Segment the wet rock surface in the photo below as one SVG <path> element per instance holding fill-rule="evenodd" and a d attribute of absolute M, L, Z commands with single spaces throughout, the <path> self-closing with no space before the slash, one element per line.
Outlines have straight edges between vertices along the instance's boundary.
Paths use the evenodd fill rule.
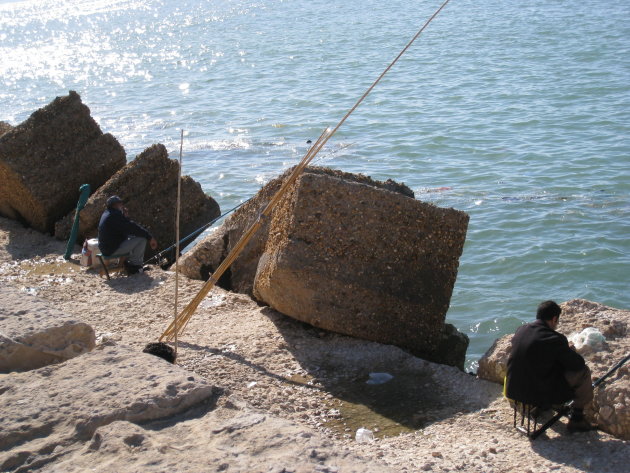
<path fill-rule="evenodd" d="M 630 311 L 617 309 L 581 299 L 574 299 L 561 304 L 562 310 L 558 331 L 568 337 L 572 334 L 581 332 L 587 327 L 596 327 L 607 340 L 602 349 L 594 350 L 587 345 L 578 351 L 585 359 L 592 372 L 594 381 L 605 373 L 625 356 L 630 353 Z M 592 407 L 585 412 L 589 420 L 597 424 L 598 428 L 626 440 L 630 439 L 630 362 L 621 368 L 601 386 L 595 389 L 595 397 Z M 480 361 L 478 377 L 502 384 L 506 371 L 512 335 L 507 335 L 497 340 Z"/>
<path fill-rule="evenodd" d="M 92 350 L 95 345 L 95 333 L 91 326 L 53 307 L 49 302 L 25 293 L 18 288 L 10 285 L 2 285 L 0 289 L 0 373 L 15 371 L 27 371 L 67 360 Z"/>
<path fill-rule="evenodd" d="M 96 237 L 98 233 L 98 223 L 105 208 L 107 199 L 112 195 L 117 195 L 122 198 L 132 220 L 147 228 L 158 241 L 161 250 L 175 243 L 175 226 L 178 166 L 177 161 L 169 159 L 167 149 L 161 144 L 155 144 L 144 151 L 113 176 L 102 186 L 91 195 L 85 207 L 80 214 L 79 240 Z M 180 234 L 182 238 L 220 215 L 220 209 L 216 201 L 204 193 L 200 185 L 188 176 L 183 176 L 181 190 Z M 55 225 L 55 236 L 62 240 L 68 238 L 74 217 L 74 211 Z M 146 257 L 152 256 L 156 253 L 147 246 Z"/>
<path fill-rule="evenodd" d="M 436 207 L 394 192 L 328 175 L 306 173 L 299 177 L 291 191 L 284 197 L 273 216 L 268 241 L 258 266 L 254 289 L 255 297 L 282 313 L 317 327 L 369 340 L 401 346 L 426 359 L 438 362 L 454 362 L 451 356 L 438 359 L 438 349 L 465 239 L 468 217 L 464 212 Z M 450 339 L 464 344 L 458 353 L 465 353 L 468 340 L 463 337 Z M 456 364 L 463 366 L 463 356 Z"/>
<path fill-rule="evenodd" d="M 125 151 L 112 135 L 103 133 L 91 116 L 89 108 L 83 104 L 78 94 L 71 91 L 68 96 L 58 97 L 47 106 L 34 112 L 27 120 L 6 133 L 0 135 L 0 215 L 20 221 L 42 232 L 53 232 L 55 222 L 76 207 L 79 194 L 79 187 L 83 184 L 88 184 L 95 190 L 126 163 Z"/>

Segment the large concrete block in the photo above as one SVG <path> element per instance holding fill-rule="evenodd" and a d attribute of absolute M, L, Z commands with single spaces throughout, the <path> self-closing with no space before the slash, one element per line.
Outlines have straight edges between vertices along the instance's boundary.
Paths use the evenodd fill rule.
<path fill-rule="evenodd" d="M 292 189 L 283 199 L 273 217 L 265 251 L 259 262 L 254 288 L 254 296 L 280 312 L 318 327 L 366 339 L 408 348 L 416 355 L 439 362 L 434 356 L 444 334 L 444 321 L 455 281 L 467 229 L 468 215 L 458 210 L 440 208 L 385 189 L 331 175 L 306 173 L 298 179 Z"/>
<path fill-rule="evenodd" d="M 168 152 L 162 144 L 155 144 L 144 151 L 119 171 L 94 193 L 90 197 L 85 207 L 80 214 L 80 222 L 79 239 L 97 237 L 100 218 L 106 206 L 106 199 L 112 195 L 120 195 L 128 209 L 130 218 L 148 229 L 158 241 L 162 249 L 175 243 L 175 220 L 177 188 L 178 162 L 168 158 Z M 200 185 L 188 176 L 183 176 L 181 192 L 180 236 L 184 237 L 208 222 L 220 215 L 219 205 L 213 198 L 204 193 Z M 55 225 L 55 237 L 62 239 L 68 239 L 75 212 L 72 212 Z M 147 258 L 156 253 L 147 246 Z"/>
<path fill-rule="evenodd" d="M 26 373 L 16 373 L 0 377 L 0 471 L 19 469 L 31 471 L 39 465 L 47 463 L 58 456 L 58 452 L 72 444 L 89 440 L 97 428 L 121 420 L 140 422 L 172 416 L 213 396 L 213 388 L 204 380 L 178 367 L 156 357 L 128 348 L 115 346 L 91 352 L 58 365 L 53 365 Z"/>
<path fill-rule="evenodd" d="M 586 346 L 579 351 L 584 357 L 593 374 L 593 380 L 601 376 L 626 355 L 630 352 L 630 310 L 621 310 L 581 299 L 574 299 L 561 304 L 562 311 L 558 331 L 567 336 L 580 332 L 588 327 L 595 327 L 604 335 L 607 343 L 599 350 L 593 350 Z M 585 411 L 590 421 L 597 423 L 598 428 L 626 440 L 630 439 L 630 363 L 627 363 L 602 385 L 596 389 L 594 403 Z M 479 361 L 478 377 L 502 384 L 507 368 L 507 360 L 510 354 L 512 334 L 500 337 Z"/>
<path fill-rule="evenodd" d="M 292 167 L 278 177 L 270 181 L 248 202 L 227 218 L 224 223 L 200 242 L 180 260 L 181 271 L 189 278 L 207 280 L 237 243 L 241 237 L 254 223 L 285 180 L 293 172 Z M 261 227 L 246 246 L 220 282 L 221 287 L 237 292 L 252 295 L 254 282 L 259 260 L 264 251 L 269 233 L 269 220 L 262 222 Z M 413 198 L 414 194 L 406 185 L 389 180 L 382 182 L 360 174 L 354 174 L 322 167 L 311 166 L 305 169 L 306 174 L 322 174 L 334 176 L 355 182 L 362 183 L 402 194 Z"/>
<path fill-rule="evenodd" d="M 1 286 L 0 291 L 0 373 L 31 370 L 70 359 L 93 349 L 95 345 L 95 334 L 92 327 L 52 307 L 50 303 L 22 292 L 18 289 L 10 286 Z"/>
<path fill-rule="evenodd" d="M 55 222 L 76 207 L 80 186 L 87 183 L 95 190 L 126 163 L 125 150 L 112 135 L 103 133 L 91 116 L 89 108 L 83 104 L 78 94 L 71 91 L 68 96 L 58 97 L 50 104 L 32 114 L 26 121 L 0 136 L 0 215 L 23 222 L 42 232 L 52 232 Z"/>

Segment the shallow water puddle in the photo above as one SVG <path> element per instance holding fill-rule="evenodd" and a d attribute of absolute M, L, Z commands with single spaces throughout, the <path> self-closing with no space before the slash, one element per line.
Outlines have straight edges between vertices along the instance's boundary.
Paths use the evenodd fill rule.
<path fill-rule="evenodd" d="M 434 422 L 462 410 L 448 401 L 445 393 L 441 393 L 430 373 L 398 372 L 391 371 L 392 379 L 381 384 L 368 384 L 369 374 L 353 375 L 349 374 L 341 377 L 330 377 L 326 376 L 314 378 L 310 375 L 295 374 L 288 378 L 290 382 L 307 386 L 322 385 L 320 389 L 334 396 L 325 407 L 329 412 L 325 425 L 340 434 L 354 436 L 358 428 L 366 428 L 372 430 L 376 438 L 389 437 L 421 429 Z"/>
<path fill-rule="evenodd" d="M 436 421 L 452 415 L 461 410 L 458 406 L 448 401 L 449 396 L 445 393 L 441 393 L 431 374 L 412 372 L 392 372 L 393 378 L 381 384 L 367 384 L 370 375 L 350 375 L 334 378 L 325 376 L 314 378 L 309 375 L 296 374 L 288 378 L 290 382 L 305 385 L 321 385 L 320 389 L 334 396 L 326 406 L 328 413 L 325 426 L 340 434 L 354 436 L 358 428 L 366 428 L 372 430 L 376 438 L 388 437 L 421 429 Z"/>
<path fill-rule="evenodd" d="M 374 436 L 380 438 L 420 429 L 440 418 L 440 414 L 447 406 L 444 398 L 438 391 L 431 376 L 418 373 L 390 372 L 395 377 L 382 384 L 367 384 L 368 375 L 339 382 L 336 389 L 330 385 L 330 391 L 336 399 L 332 406 L 340 411 L 340 416 L 327 422 L 327 426 L 343 434 L 354 436 L 356 430 L 363 427 L 374 431 Z"/>
<path fill-rule="evenodd" d="M 298 384 L 307 385 L 311 385 L 314 379 L 315 379 L 313 376 L 300 374 L 294 374 L 287 379 L 292 382 Z"/>
<path fill-rule="evenodd" d="M 26 275 L 31 276 L 53 276 L 72 275 L 80 270 L 79 262 L 75 260 L 65 260 L 64 259 L 51 261 L 47 260 L 41 261 L 26 260 L 20 264 L 20 269 L 26 271 Z"/>

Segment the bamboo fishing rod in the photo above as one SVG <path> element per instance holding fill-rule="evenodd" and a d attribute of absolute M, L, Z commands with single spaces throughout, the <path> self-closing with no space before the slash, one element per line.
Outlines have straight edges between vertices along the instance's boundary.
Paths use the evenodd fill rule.
<path fill-rule="evenodd" d="M 239 255 L 245 246 L 261 227 L 264 220 L 268 218 L 276 205 L 285 193 L 322 148 L 359 106 L 374 88 L 405 53 L 439 13 L 446 7 L 450 0 L 445 0 L 441 5 L 416 33 L 406 45 L 348 111 L 333 129 L 326 128 L 305 155 L 267 205 L 260 215 L 259 219 L 244 233 L 234 247 L 193 299 L 171 323 L 160 337 L 158 341 L 166 340 L 170 341 L 182 334 L 199 305 L 225 272 Z"/>
<path fill-rule="evenodd" d="M 245 246 L 260 228 L 264 220 L 269 217 L 274 207 L 287 190 L 296 180 L 302 171 L 313 158 L 325 143 L 327 137 L 329 137 L 330 130 L 327 128 L 309 150 L 291 174 L 283 183 L 281 187 L 276 193 L 267 205 L 257 220 L 241 237 L 235 246 L 193 299 L 182 311 L 179 315 L 169 326 L 160 337 L 159 341 L 165 339 L 170 341 L 176 336 L 182 333 L 199 305 L 225 272 L 239 255 Z"/>
<path fill-rule="evenodd" d="M 182 128 L 180 139 L 180 148 L 179 157 L 177 194 L 176 215 L 175 231 L 176 237 L 175 270 L 174 311 L 174 349 L 175 359 L 177 358 L 178 344 L 178 331 L 177 327 L 178 319 L 178 300 L 179 278 L 179 264 L 180 242 L 180 223 L 181 201 L 181 179 L 183 159 L 183 145 L 184 131 Z"/>

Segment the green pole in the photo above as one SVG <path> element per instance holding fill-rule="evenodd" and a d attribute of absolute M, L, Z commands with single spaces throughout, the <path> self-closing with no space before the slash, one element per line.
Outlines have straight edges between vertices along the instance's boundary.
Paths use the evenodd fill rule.
<path fill-rule="evenodd" d="M 85 206 L 89 197 L 90 193 L 90 184 L 84 184 L 79 188 L 80 196 L 78 201 L 74 220 L 70 236 L 67 244 L 66 251 L 64 255 L 64 259 L 69 260 L 71 255 L 74 245 L 76 241 L 79 229 L 79 216 L 80 212 Z"/>

